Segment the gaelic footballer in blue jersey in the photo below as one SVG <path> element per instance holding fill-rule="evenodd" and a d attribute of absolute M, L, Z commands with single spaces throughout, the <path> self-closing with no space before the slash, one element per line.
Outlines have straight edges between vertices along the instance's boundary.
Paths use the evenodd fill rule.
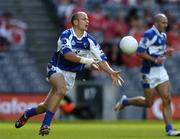
<path fill-rule="evenodd" d="M 172 54 L 174 50 L 169 48 L 170 49 L 166 48 L 166 36 L 165 32 L 168 25 L 168 21 L 167 17 L 163 14 L 157 14 L 154 19 L 154 23 L 153 27 L 147 30 L 141 40 L 139 44 L 139 46 L 137 50 L 138 55 L 143 59 L 142 64 L 141 72 L 142 74 L 142 84 L 144 91 L 144 98 L 143 96 L 132 98 L 127 98 L 124 94 L 121 99 L 115 106 L 115 111 L 119 111 L 129 105 L 132 105 L 144 107 L 151 107 L 153 103 L 153 98 L 155 90 L 158 93 L 162 100 L 163 104 L 163 110 L 162 108 L 164 122 L 165 124 L 165 130 L 168 136 L 180 136 L 180 131 L 174 130 L 173 126 L 172 125 L 172 118 L 171 105 L 170 107 L 171 101 L 170 88 L 169 77 L 165 68 L 164 67 L 164 63 L 166 60 L 168 56 L 172 55 Z"/>
<path fill-rule="evenodd" d="M 67 30 L 62 33 L 58 40 L 58 47 L 57 51 L 52 58 L 50 62 L 52 65 L 58 67 L 63 70 L 67 71 L 76 72 L 80 71 L 84 68 L 85 64 L 83 63 L 79 63 L 68 60 L 64 57 L 64 55 L 70 52 L 78 56 L 83 57 L 93 58 L 99 61 L 107 60 L 107 58 L 100 48 L 99 44 L 96 41 L 91 35 L 86 32 L 85 31 L 81 38 L 78 38 L 75 33 L 73 28 Z"/>
<path fill-rule="evenodd" d="M 107 58 L 100 48 L 99 44 L 96 41 L 90 34 L 85 31 L 87 31 L 89 22 L 87 14 L 83 12 L 76 12 L 72 16 L 71 22 L 73 27 L 64 31 L 60 36 L 58 40 L 58 46 L 57 50 L 52 57 L 47 67 L 47 76 L 50 83 L 52 87 L 46 99 L 40 104 L 36 107 L 30 109 L 24 112 L 24 114 L 16 121 L 15 126 L 16 128 L 20 128 L 27 122 L 29 118 L 35 115 L 45 113 L 44 119 L 41 126 L 38 134 L 43 136 L 49 134 L 51 121 L 58 107 L 60 102 L 63 98 L 72 88 L 75 82 L 76 72 L 80 71 L 87 65 L 90 67 L 97 69 L 101 69 L 109 74 L 112 80 L 113 84 L 117 84 L 121 85 L 123 81 L 120 75 L 119 71 L 114 71 L 109 65 L 106 61 Z"/>

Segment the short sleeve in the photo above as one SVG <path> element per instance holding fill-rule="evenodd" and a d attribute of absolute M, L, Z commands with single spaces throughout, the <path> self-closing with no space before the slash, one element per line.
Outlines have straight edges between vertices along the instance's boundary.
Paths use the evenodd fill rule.
<path fill-rule="evenodd" d="M 139 48 L 138 46 L 137 52 L 141 52 L 139 53 L 143 52 L 147 52 L 146 51 L 149 47 L 151 45 L 155 42 L 153 41 L 157 39 L 157 36 L 155 35 L 152 34 L 154 33 L 146 32 L 145 32 L 139 43 Z"/>
<path fill-rule="evenodd" d="M 94 58 L 100 61 L 107 60 L 107 57 L 101 49 L 100 45 L 99 45 L 93 37 L 89 35 L 88 38 L 89 43 L 90 41 L 90 50 Z"/>
<path fill-rule="evenodd" d="M 65 37 L 60 37 L 58 40 L 58 50 L 56 51 L 59 51 L 63 54 L 65 54 L 72 51 L 71 48 L 71 44 L 69 39 Z"/>

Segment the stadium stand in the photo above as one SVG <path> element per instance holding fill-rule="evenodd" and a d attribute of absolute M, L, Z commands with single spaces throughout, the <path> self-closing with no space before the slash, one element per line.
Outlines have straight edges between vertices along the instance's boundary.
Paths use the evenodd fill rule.
<path fill-rule="evenodd" d="M 22 1 L 20 0 L 14 1 L 10 1 L 2 0 L 0 4 L 1 13 L 7 10 L 10 10 L 14 16 L 16 18 L 20 19 L 28 24 L 27 37 L 26 48 L 22 50 L 20 49 L 14 50 L 12 45 L 10 51 L 6 53 L 4 59 L 0 60 L 2 67 L 0 70 L 0 76 L 3 77 L 9 76 L 9 78 L 0 78 L 1 82 L 0 91 L 3 92 L 47 92 L 48 86 L 45 80 L 46 65 L 49 58 L 52 53 L 56 47 L 57 32 L 55 27 L 48 14 L 45 4 L 41 1 L 32 0 L 31 2 L 26 0 Z"/>
<path fill-rule="evenodd" d="M 46 91 L 48 86 L 44 85 L 46 84 L 43 76 L 41 75 L 36 67 L 35 62 L 35 60 L 31 58 L 31 57 L 26 50 L 22 49 L 15 49 L 17 50 L 10 49 L 10 50 L 2 60 L 0 60 L 1 70 L 0 69 L 1 72 L 0 77 L 1 75 L 0 82 L 0 88 L 1 92 L 42 92 Z"/>

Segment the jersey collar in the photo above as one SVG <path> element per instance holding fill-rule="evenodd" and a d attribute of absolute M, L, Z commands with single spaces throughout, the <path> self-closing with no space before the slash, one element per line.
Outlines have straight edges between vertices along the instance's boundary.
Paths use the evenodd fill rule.
<path fill-rule="evenodd" d="M 71 28 L 71 31 L 73 35 L 74 36 L 79 40 L 80 40 L 84 37 L 87 36 L 87 32 L 85 30 L 82 36 L 80 37 L 77 36 L 73 28 Z"/>
<path fill-rule="evenodd" d="M 152 27 L 155 32 L 160 36 L 163 34 L 159 32 L 157 28 L 153 25 L 153 27 Z"/>

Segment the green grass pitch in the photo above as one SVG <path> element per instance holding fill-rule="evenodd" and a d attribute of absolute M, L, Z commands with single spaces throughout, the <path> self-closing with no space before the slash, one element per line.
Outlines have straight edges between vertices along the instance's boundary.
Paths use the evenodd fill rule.
<path fill-rule="evenodd" d="M 124 121 L 118 120 L 120 121 L 67 121 L 53 122 L 51 126 L 51 130 L 49 135 L 47 136 L 42 137 L 38 135 L 38 131 L 40 126 L 40 122 L 29 122 L 23 127 L 19 129 L 15 129 L 14 124 L 13 122 L 0 122 L 0 139 L 38 139 L 42 138 L 49 139 L 167 139 L 172 138 L 165 135 L 164 129 L 164 125 L 162 121 Z M 175 121 L 174 124 L 175 128 L 176 128 L 180 129 L 180 121 Z M 180 137 L 172 137 L 175 138 L 180 138 Z"/>

